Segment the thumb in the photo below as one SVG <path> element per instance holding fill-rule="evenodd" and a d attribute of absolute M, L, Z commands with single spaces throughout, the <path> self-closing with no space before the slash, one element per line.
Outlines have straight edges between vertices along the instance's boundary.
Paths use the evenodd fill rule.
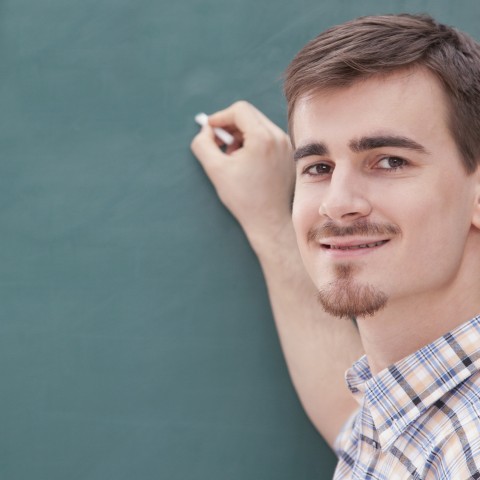
<path fill-rule="evenodd" d="M 216 142 L 214 131 L 209 125 L 204 125 L 199 132 L 193 139 L 191 143 L 191 149 L 194 154 L 202 165 L 206 170 L 218 163 L 225 160 L 226 154 L 223 153 Z"/>

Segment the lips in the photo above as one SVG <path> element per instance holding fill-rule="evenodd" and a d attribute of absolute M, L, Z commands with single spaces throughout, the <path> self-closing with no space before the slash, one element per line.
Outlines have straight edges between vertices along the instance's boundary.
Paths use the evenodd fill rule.
<path fill-rule="evenodd" d="M 370 243 L 351 245 L 340 245 L 326 244 L 322 244 L 323 247 L 328 249 L 335 250 L 355 250 L 372 248 L 380 246 L 388 242 L 388 240 L 383 240 L 371 243 Z"/>

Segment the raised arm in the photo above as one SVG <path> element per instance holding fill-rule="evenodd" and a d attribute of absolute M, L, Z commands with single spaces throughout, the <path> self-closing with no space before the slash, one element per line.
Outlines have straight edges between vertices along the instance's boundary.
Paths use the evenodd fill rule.
<path fill-rule="evenodd" d="M 307 415 L 329 444 L 332 445 L 341 427 L 356 406 L 345 384 L 344 371 L 363 353 L 358 333 L 352 322 L 331 317 L 324 312 L 316 299 L 316 291 L 305 271 L 298 251 L 291 219 L 291 204 L 295 174 L 290 143 L 287 135 L 253 106 L 245 102 L 237 102 L 230 107 L 209 117 L 210 126 L 227 128 L 234 136 L 236 141 L 224 152 L 219 148 L 220 143 L 209 126 L 203 127 L 192 143 L 192 149 L 215 187 L 220 199 L 238 220 L 259 259 L 266 281 L 274 317 L 290 375 Z"/>

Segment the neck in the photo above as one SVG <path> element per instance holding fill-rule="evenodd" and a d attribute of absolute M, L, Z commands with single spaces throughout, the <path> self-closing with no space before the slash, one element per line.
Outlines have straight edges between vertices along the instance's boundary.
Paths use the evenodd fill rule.
<path fill-rule="evenodd" d="M 462 324 L 480 313 L 480 281 L 474 282 L 459 282 L 458 288 L 450 288 L 438 292 L 434 295 L 430 294 L 419 295 L 415 298 L 402 299 L 389 302 L 385 308 L 372 317 L 357 317 L 358 328 L 371 370 L 374 375 L 405 357 L 411 354 Z M 476 265 L 476 278 L 480 269 L 480 265 Z"/>

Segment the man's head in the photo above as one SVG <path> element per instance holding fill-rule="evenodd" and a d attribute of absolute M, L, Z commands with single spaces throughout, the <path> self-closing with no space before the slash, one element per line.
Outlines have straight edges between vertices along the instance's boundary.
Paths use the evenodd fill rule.
<path fill-rule="evenodd" d="M 449 105 L 448 125 L 459 149 L 468 172 L 475 170 L 480 153 L 480 45 L 467 35 L 453 28 L 438 23 L 428 16 L 403 14 L 359 18 L 327 30 L 308 43 L 297 55 L 288 67 L 285 77 L 285 91 L 288 107 L 289 124 L 292 128 L 292 117 L 298 99 L 309 93 L 349 86 L 358 81 L 377 75 L 384 75 L 400 69 L 423 67 L 437 77 L 445 90 Z"/>
<path fill-rule="evenodd" d="M 474 112 L 480 105 L 468 105 L 465 99 L 480 95 L 472 74 L 480 65 L 480 58 L 473 42 L 464 37 L 472 52 L 461 51 L 461 61 L 451 52 L 460 45 L 459 34 L 438 26 L 430 19 L 401 16 L 363 19 L 333 29 L 317 38 L 298 55 L 289 69 L 286 87 L 289 102 L 291 131 L 296 147 L 297 180 L 293 212 L 293 219 L 300 250 L 306 267 L 319 290 L 322 303 L 328 312 L 341 316 L 371 316 L 387 305 L 433 304 L 456 298 L 478 277 L 480 241 L 480 176 L 476 167 L 479 156 L 477 139 L 472 135 L 467 142 L 452 122 L 467 112 L 479 124 Z M 411 52 L 405 56 L 412 61 L 402 63 L 391 59 L 404 55 L 409 43 L 421 42 L 420 24 L 437 31 L 437 42 L 443 45 L 432 58 L 452 62 L 459 71 L 470 70 L 470 80 L 462 79 L 462 87 L 453 91 L 448 82 L 433 69 L 433 60 L 427 65 Z M 411 39 L 397 48 L 394 36 Z M 433 49 L 432 34 L 424 47 Z M 318 56 L 314 53 L 319 44 L 323 53 Z M 367 55 L 362 54 L 361 42 L 366 45 Z M 408 27 L 412 23 L 414 32 L 408 35 Z M 376 59 L 368 58 L 376 50 Z"/>

